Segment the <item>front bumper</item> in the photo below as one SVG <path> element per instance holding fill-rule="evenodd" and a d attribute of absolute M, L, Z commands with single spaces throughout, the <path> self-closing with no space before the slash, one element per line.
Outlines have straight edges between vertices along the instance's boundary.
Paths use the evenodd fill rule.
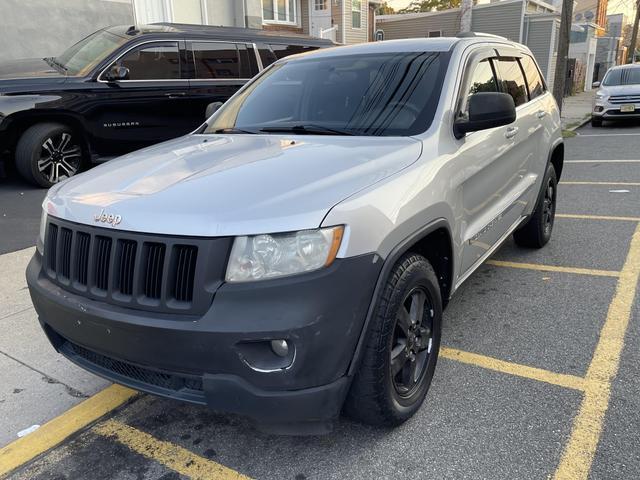
<path fill-rule="evenodd" d="M 611 104 L 605 101 L 597 101 L 592 110 L 592 117 L 609 120 L 619 120 L 640 118 L 640 104 L 635 104 L 635 110 L 632 112 L 621 112 L 621 104 Z"/>
<path fill-rule="evenodd" d="M 32 299 L 43 328 L 56 350 L 84 368 L 115 382 L 154 394 L 208 406 L 213 410 L 247 416 L 261 423 L 280 424 L 330 421 L 338 416 L 351 382 L 346 373 L 352 361 L 382 264 L 373 254 L 347 259 L 338 259 L 327 269 L 293 277 L 245 284 L 224 284 L 218 288 L 210 308 L 200 317 L 142 311 L 109 304 L 71 293 L 54 284 L 42 271 L 42 256 L 36 252 L 27 269 L 27 280 Z M 267 347 L 271 339 L 287 339 L 295 348 L 290 364 L 281 368 L 257 368 L 257 364 L 279 360 Z"/>

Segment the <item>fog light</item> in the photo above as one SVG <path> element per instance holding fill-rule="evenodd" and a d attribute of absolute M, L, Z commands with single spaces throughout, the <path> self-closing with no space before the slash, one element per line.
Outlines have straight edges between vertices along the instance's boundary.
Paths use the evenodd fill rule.
<path fill-rule="evenodd" d="M 287 357 L 289 350 L 289 346 L 287 341 L 283 339 L 277 340 L 271 340 L 270 344 L 273 351 L 276 355 L 282 357 Z"/>

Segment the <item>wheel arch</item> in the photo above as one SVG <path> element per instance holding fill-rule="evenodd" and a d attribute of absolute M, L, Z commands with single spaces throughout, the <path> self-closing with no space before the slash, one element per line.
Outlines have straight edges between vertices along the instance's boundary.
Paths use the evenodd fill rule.
<path fill-rule="evenodd" d="M 451 294 L 454 274 L 453 239 L 449 222 L 444 218 L 438 218 L 407 237 L 394 248 L 385 259 L 377 280 L 376 285 L 363 327 L 358 341 L 354 355 L 347 374 L 351 376 L 355 373 L 359 365 L 362 352 L 371 321 L 375 311 L 375 307 L 382 292 L 385 282 L 396 263 L 405 253 L 412 252 L 425 256 L 431 264 L 436 274 L 440 285 L 443 309 L 445 307 Z"/>
<path fill-rule="evenodd" d="M 7 118 L 9 122 L 6 131 L 7 144 L 6 146 L 9 150 L 14 151 L 17 144 L 24 131 L 34 125 L 41 123 L 57 123 L 62 124 L 72 129 L 73 133 L 78 136 L 86 153 L 86 159 L 90 157 L 91 150 L 89 140 L 81 119 L 74 113 L 63 111 L 48 111 L 45 113 L 34 111 L 16 112 Z"/>
<path fill-rule="evenodd" d="M 563 168 L 565 148 L 562 139 L 559 139 L 554 145 L 551 150 L 549 156 L 548 162 L 552 164 L 556 172 L 557 179 L 559 182 Z"/>

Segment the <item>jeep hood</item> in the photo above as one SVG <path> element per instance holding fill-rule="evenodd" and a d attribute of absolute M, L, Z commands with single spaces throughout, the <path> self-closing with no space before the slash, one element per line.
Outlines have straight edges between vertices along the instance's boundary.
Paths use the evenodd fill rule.
<path fill-rule="evenodd" d="M 121 230 L 177 235 L 210 236 L 240 235 L 289 231 L 319 227 L 332 206 L 357 192 L 401 170 L 417 160 L 421 152 L 421 141 L 406 137 L 357 137 L 294 135 L 189 135 L 120 157 L 75 177 L 51 189 L 45 204 L 49 214 L 71 221 Z M 105 215 L 119 215 L 122 221 L 113 227 L 93 219 L 104 210 Z"/>

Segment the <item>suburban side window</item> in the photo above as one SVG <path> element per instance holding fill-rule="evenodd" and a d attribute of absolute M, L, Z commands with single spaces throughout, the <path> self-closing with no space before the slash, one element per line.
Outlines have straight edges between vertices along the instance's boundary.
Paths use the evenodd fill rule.
<path fill-rule="evenodd" d="M 194 42 L 192 46 L 194 56 L 195 68 L 195 79 L 235 79 L 240 78 L 240 60 L 237 45 L 232 43 L 214 42 L 206 42 L 196 43 Z"/>
<path fill-rule="evenodd" d="M 528 101 L 527 95 L 527 91 L 524 78 L 519 64 L 516 58 L 500 58 L 493 63 L 497 66 L 499 81 L 502 91 L 511 95 L 514 101 L 516 107 L 525 103 Z"/>
<path fill-rule="evenodd" d="M 178 44 L 173 42 L 159 45 L 155 44 L 141 47 L 133 50 L 127 53 L 117 62 L 120 66 L 125 67 L 130 71 L 126 80 L 153 80 L 180 79 L 180 64 Z"/>
<path fill-rule="evenodd" d="M 525 54 L 520 60 L 521 65 L 526 77 L 528 86 L 530 99 L 533 99 L 543 94 L 545 90 L 544 83 L 537 67 L 532 58 Z"/>
<path fill-rule="evenodd" d="M 264 44 L 258 44 L 257 46 L 263 67 L 265 68 L 273 63 L 279 59 L 276 56 L 269 46 Z"/>
<path fill-rule="evenodd" d="M 279 59 L 295 54 L 312 51 L 318 49 L 315 47 L 296 45 L 271 44 L 271 48 L 278 59 Z"/>
<path fill-rule="evenodd" d="M 254 76 L 259 72 L 258 65 L 256 57 L 256 52 L 252 44 L 247 44 L 244 50 L 241 50 L 241 53 L 246 51 L 246 62 L 245 57 L 241 57 L 241 65 L 243 74 L 243 78 L 250 78 Z"/>

